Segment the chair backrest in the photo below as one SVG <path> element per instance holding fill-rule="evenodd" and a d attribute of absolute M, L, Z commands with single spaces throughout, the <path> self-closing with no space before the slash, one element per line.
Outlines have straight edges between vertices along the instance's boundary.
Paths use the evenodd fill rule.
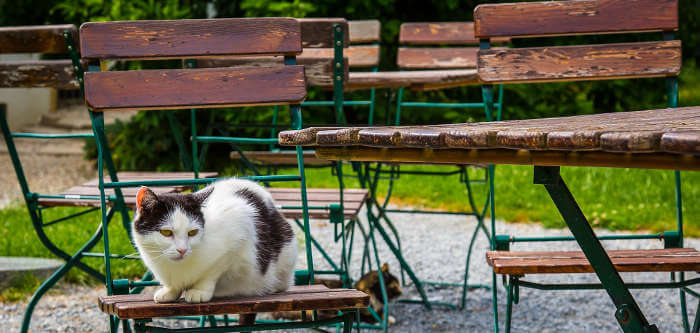
<path fill-rule="evenodd" d="M 333 87 L 334 66 L 333 47 L 334 35 L 333 28 L 335 24 L 340 24 L 344 30 L 344 47 L 347 48 L 348 34 L 348 22 L 341 18 L 319 18 L 317 19 L 298 19 L 302 31 L 301 38 L 304 52 L 297 57 L 297 63 L 305 67 L 306 80 L 308 85 L 322 87 Z M 242 57 L 228 58 L 222 57 L 197 59 L 195 68 L 206 68 L 236 66 L 244 66 L 262 67 L 279 66 L 284 63 L 283 57 Z M 347 74 L 348 68 L 346 60 L 344 69 Z"/>
<path fill-rule="evenodd" d="M 424 23 L 405 23 L 400 26 L 399 43 L 403 46 L 398 49 L 397 64 L 400 69 L 458 69 L 475 68 L 478 48 L 479 40 L 474 37 L 474 22 L 426 22 Z M 507 43 L 509 38 L 498 38 L 494 43 Z M 405 47 L 407 46 L 423 46 L 421 47 Z"/>
<path fill-rule="evenodd" d="M 681 71 L 681 42 L 677 39 L 664 41 L 567 46 L 480 50 L 478 54 L 478 71 L 480 79 L 486 83 L 507 83 L 594 80 L 675 76 Z M 475 9 L 475 38 L 486 39 L 509 37 L 519 38 L 592 34 L 606 34 L 662 31 L 670 32 L 678 29 L 678 6 L 676 0 L 598 0 L 532 2 L 528 3 L 479 5 Z"/>
<path fill-rule="evenodd" d="M 79 85 L 74 73 L 71 60 L 38 60 L 16 61 L 0 61 L 0 88 L 21 88 L 50 87 L 65 90 L 72 90 L 79 89 Z M 0 27 L 0 54 L 34 53 L 55 54 L 69 54 L 64 36 L 64 31 L 70 31 L 73 37 L 77 38 L 77 30 L 75 25 L 65 25 L 28 26 L 10 27 Z"/>
<path fill-rule="evenodd" d="M 324 23 L 330 23 L 334 24 L 341 20 L 347 33 L 344 44 L 344 55 L 347 59 L 347 64 L 349 68 L 370 68 L 378 66 L 379 62 L 379 51 L 380 29 L 381 23 L 377 20 L 360 20 L 346 21 L 343 19 L 320 19 L 312 18 L 310 19 L 299 19 L 302 25 L 302 39 L 316 39 L 320 32 L 309 33 L 305 36 L 305 31 L 312 31 L 311 27 L 317 27 L 314 30 L 325 32 L 328 28 L 323 26 Z M 310 47 L 309 43 L 305 43 L 304 51 L 299 59 L 332 59 L 334 54 L 334 50 L 328 46 Z M 328 33 L 332 36 L 332 29 Z M 315 45 L 322 45 L 320 42 Z"/>
<path fill-rule="evenodd" d="M 85 77 L 85 96 L 88 106 L 94 111 L 167 109 L 204 108 L 255 105 L 299 104 L 306 96 L 304 69 L 300 64 L 270 67 L 228 67 L 197 69 L 173 69 L 100 72 L 86 72 Z M 214 57 L 253 56 L 283 56 L 292 58 L 302 52 L 300 27 L 298 21 L 288 18 L 232 18 L 227 19 L 171 20 L 108 22 L 92 22 L 83 24 L 80 29 L 80 46 L 83 59 L 91 62 L 109 59 L 184 59 Z"/>

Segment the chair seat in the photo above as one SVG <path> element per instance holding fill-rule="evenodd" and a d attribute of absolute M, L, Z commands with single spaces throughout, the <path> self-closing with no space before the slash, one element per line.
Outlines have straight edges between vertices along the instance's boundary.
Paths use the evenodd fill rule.
<path fill-rule="evenodd" d="M 294 188 L 268 188 L 278 206 L 283 206 L 281 210 L 284 216 L 288 218 L 303 218 L 302 209 L 298 208 L 284 208 L 284 206 L 293 207 L 301 207 L 301 193 L 300 189 Z M 365 189 L 343 189 L 343 206 L 345 219 L 355 219 L 359 213 L 362 206 L 368 197 L 369 191 Z M 338 189 L 307 188 L 307 199 L 309 207 L 320 206 L 326 206 L 340 203 L 340 193 Z M 326 209 L 310 209 L 309 214 L 311 219 L 328 219 L 330 212 Z"/>
<path fill-rule="evenodd" d="M 244 151 L 245 157 L 251 162 L 257 165 L 270 166 L 274 166 L 278 167 L 283 166 L 297 166 L 297 157 L 295 151 Z M 327 166 L 331 165 L 332 161 L 321 159 L 316 157 L 314 151 L 303 151 L 304 165 L 309 166 Z M 231 159 L 238 160 L 242 159 L 241 155 L 238 152 L 234 151 L 230 154 Z"/>
<path fill-rule="evenodd" d="M 476 69 L 459 69 L 457 70 L 426 70 L 404 71 L 370 72 L 350 72 L 347 84 L 345 85 L 346 90 L 353 90 L 377 88 L 403 88 L 408 87 L 413 90 L 429 90 L 449 88 L 468 85 L 478 84 L 479 81 Z"/>
<path fill-rule="evenodd" d="M 84 198 L 86 196 L 99 196 L 100 192 L 98 186 L 98 178 L 94 178 L 85 183 L 69 188 L 58 195 L 67 196 L 66 198 L 39 198 L 38 203 L 43 206 L 85 206 L 100 207 L 100 199 Z M 194 174 L 190 172 L 118 172 L 117 176 L 120 181 L 161 180 L 191 179 L 194 178 Z M 139 188 L 122 188 L 122 192 L 124 196 L 125 204 L 131 208 L 135 207 L 135 198 Z M 165 186 L 151 188 L 158 194 L 180 192 L 188 188 L 187 186 Z M 218 172 L 199 172 L 199 178 L 212 178 L 218 176 Z M 106 189 L 105 192 L 108 196 L 114 194 L 114 189 Z M 109 182 L 109 176 L 105 176 L 105 182 Z"/>
<path fill-rule="evenodd" d="M 155 303 L 151 294 L 139 294 L 104 296 L 98 297 L 98 303 L 100 310 L 108 314 L 115 315 L 121 319 L 144 319 L 158 317 L 208 315 L 254 313 L 282 311 L 325 310 L 336 310 L 366 308 L 369 304 L 369 296 L 363 292 L 353 289 L 330 289 L 322 285 L 314 285 L 310 286 L 294 286 L 285 292 L 262 296 L 216 298 L 206 303 L 187 303 L 182 299 L 172 303 Z"/>
<path fill-rule="evenodd" d="M 493 267 L 495 273 L 514 275 L 564 273 L 594 273 L 593 269 L 589 262 L 581 251 L 561 252 L 529 252 L 491 251 L 486 254 L 488 264 Z M 670 248 L 668 249 L 626 250 L 611 250 L 607 252 L 618 272 L 676 272 L 689 271 L 700 272 L 700 252 L 692 248 Z"/>

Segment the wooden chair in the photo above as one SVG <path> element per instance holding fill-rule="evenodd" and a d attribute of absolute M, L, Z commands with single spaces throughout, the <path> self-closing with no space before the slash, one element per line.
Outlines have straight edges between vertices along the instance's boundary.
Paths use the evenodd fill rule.
<path fill-rule="evenodd" d="M 600 0 L 589 2 L 570 1 L 483 5 L 475 9 L 475 35 L 482 40 L 482 48 L 477 55 L 479 77 L 484 83 L 484 96 L 490 96 L 493 84 L 623 79 L 661 77 L 666 79 L 668 108 L 676 108 L 678 103 L 678 76 L 681 66 L 681 42 L 674 39 L 674 32 L 678 27 L 677 1 L 636 1 L 633 5 L 626 1 L 612 0 Z M 525 287 L 549 290 L 574 289 L 601 289 L 602 285 L 550 285 L 521 280 L 524 276 L 538 274 L 556 274 L 593 273 L 594 268 L 582 252 L 522 252 L 510 251 L 510 243 L 518 242 L 574 240 L 574 237 L 544 237 L 538 238 L 501 235 L 495 237 L 495 251 L 488 252 L 486 256 L 495 273 L 507 276 L 507 303 L 505 329 L 510 331 L 512 303 L 517 303 L 518 287 Z M 699 271 L 698 259 L 700 255 L 696 250 L 683 248 L 683 229 L 680 172 L 675 170 L 675 186 L 677 202 L 677 230 L 651 235 L 610 235 L 599 239 L 664 239 L 664 249 L 644 250 L 611 250 L 606 252 L 619 272 L 672 272 L 672 281 L 679 274 L 680 284 L 672 283 L 659 286 L 665 288 L 680 288 L 682 317 L 685 331 L 690 329 L 686 312 L 684 271 Z M 660 32 L 661 41 L 609 44 L 527 48 L 502 50 L 489 48 L 489 40 L 507 37 L 525 38 L 530 37 L 613 33 Z M 546 141 L 562 140 L 562 144 L 595 144 L 588 137 L 559 137 L 549 134 Z M 667 118 L 676 114 L 675 110 L 657 110 L 650 117 Z M 601 143 L 614 142 L 615 138 L 603 134 L 600 138 Z M 636 284 L 629 287 L 645 288 L 650 285 Z M 628 145 L 645 144 L 641 142 L 624 142 Z M 562 204 L 555 199 L 560 210 Z M 561 212 L 567 220 L 566 212 Z"/>
<path fill-rule="evenodd" d="M 56 139 L 78 139 L 93 138 L 93 133 L 14 133 L 10 130 L 7 119 L 5 105 L 0 107 L 0 125 L 17 178 L 35 230 L 42 244 L 53 254 L 67 262 L 38 288 L 27 306 L 23 319 L 21 332 L 28 331 L 34 307 L 45 293 L 62 278 L 71 267 L 76 267 L 103 282 L 105 278 L 104 274 L 80 261 L 85 257 L 102 255 L 88 252 L 95 246 L 101 235 L 101 228 L 86 242 L 83 248 L 71 255 L 67 251 L 62 249 L 49 238 L 45 229 L 54 224 L 67 222 L 76 217 L 99 210 L 100 202 L 97 178 L 55 194 L 43 194 L 32 191 L 29 187 L 15 143 L 15 138 L 47 140 Z M 22 88 L 47 87 L 64 90 L 77 90 L 82 88 L 82 80 L 81 66 L 76 49 L 77 29 L 72 25 L 48 25 L 42 26 L 8 27 L 0 28 L 0 37 L 1 53 L 28 53 L 63 54 L 70 55 L 71 59 L 0 62 L 0 88 Z M 121 212 L 123 225 L 128 229 L 129 218 L 127 209 L 134 206 L 133 196 L 135 192 L 127 190 L 123 192 L 109 190 L 107 201 L 111 207 L 108 220 L 112 219 L 114 212 Z M 63 207 L 88 207 L 85 209 L 51 221 L 45 221 L 42 212 L 58 206 Z M 120 178 L 129 181 L 151 176 L 145 173 L 126 172 L 117 174 Z M 154 188 L 157 193 L 177 192 L 185 189 L 185 185 Z M 193 175 L 182 173 L 162 173 L 157 176 L 164 179 L 187 177 Z M 203 173 L 204 177 L 216 176 L 216 173 Z"/>
<path fill-rule="evenodd" d="M 85 75 L 85 96 L 92 120 L 98 149 L 98 185 L 100 192 L 102 220 L 107 220 L 106 189 L 132 188 L 144 185 L 172 186 L 185 184 L 190 185 L 209 183 L 217 180 L 197 178 L 197 154 L 194 150 L 195 179 L 120 181 L 109 167 L 110 181 L 103 177 L 103 159 L 110 155 L 103 127 L 103 113 L 127 110 L 164 110 L 236 107 L 247 105 L 289 105 L 294 128 L 301 128 L 301 104 L 306 95 L 303 66 L 295 65 L 295 56 L 302 52 L 299 23 L 293 19 L 275 18 L 251 19 L 228 19 L 86 23 L 81 26 L 80 42 L 83 59 L 89 63 L 89 71 Z M 215 314 L 241 314 L 239 326 L 226 329 L 232 331 L 313 327 L 343 323 L 345 332 L 349 332 L 352 326 L 354 309 L 368 306 L 368 295 L 355 290 L 328 290 L 312 285 L 294 288 L 284 293 L 259 297 L 245 298 L 230 297 L 199 304 L 173 303 L 156 305 L 149 296 L 129 295 L 131 290 L 153 285 L 153 281 L 135 281 L 113 280 L 110 271 L 109 240 L 106 221 L 102 228 L 105 246 L 107 295 L 99 300 L 101 309 L 110 315 L 110 330 L 116 331 L 118 320 L 134 319 L 136 331 L 167 330 L 146 325 L 153 316 L 185 316 L 208 315 L 212 326 L 216 326 Z M 100 72 L 98 63 L 107 59 L 190 59 L 202 57 L 237 56 L 285 56 L 284 66 L 255 68 L 249 67 L 232 67 L 197 69 L 173 69 Z M 302 150 L 296 149 L 299 173 L 295 175 L 276 175 L 253 177 L 248 179 L 267 182 L 298 181 L 302 185 L 298 193 L 305 236 L 309 283 L 314 281 L 312 250 L 310 241 L 309 213 Z M 317 310 L 336 309 L 344 313 L 329 320 L 316 320 L 292 323 L 254 325 L 252 321 L 256 312 Z M 227 137 L 212 137 L 210 142 L 263 142 L 267 139 Z M 221 328 L 198 328 L 193 331 L 221 331 Z M 143 36 L 159 36 L 144 39 Z"/>

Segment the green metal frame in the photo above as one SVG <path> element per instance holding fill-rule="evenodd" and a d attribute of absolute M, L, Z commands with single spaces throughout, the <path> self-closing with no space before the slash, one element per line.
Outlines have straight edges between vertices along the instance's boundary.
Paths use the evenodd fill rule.
<path fill-rule="evenodd" d="M 426 171 L 401 170 L 399 166 L 390 166 L 388 170 L 382 169 L 382 164 L 378 163 L 372 168 L 367 162 L 365 168 L 354 166 L 362 186 L 370 189 L 370 198 L 368 204 L 370 208 L 374 206 L 377 210 L 376 214 L 372 213 L 372 209 L 368 209 L 368 217 L 380 234 L 400 263 L 401 284 L 406 285 L 405 272 L 421 296 L 421 300 L 402 299 L 398 302 L 423 304 L 428 310 L 434 305 L 446 306 L 450 308 L 456 308 L 453 304 L 429 301 L 423 285 L 431 285 L 461 287 L 461 299 L 458 306 L 463 309 L 466 305 L 466 299 L 468 288 L 482 288 L 489 289 L 493 287 L 482 284 L 468 284 L 470 258 L 476 238 L 480 229 L 491 243 L 491 236 L 484 223 L 487 210 L 493 200 L 493 189 L 492 173 L 487 169 L 483 179 L 471 179 L 469 173 L 470 167 L 465 165 L 457 166 L 456 170 L 443 172 L 439 171 L 430 172 Z M 464 277 L 461 283 L 425 281 L 419 279 L 402 255 L 400 238 L 397 230 L 389 218 L 387 213 L 412 213 L 435 214 L 470 215 L 477 219 L 477 225 L 471 236 L 467 250 L 467 254 Z M 471 210 L 464 212 L 441 212 L 418 210 L 388 209 L 387 207 L 393 191 L 393 187 L 402 174 L 437 176 L 460 175 L 460 182 L 464 184 L 467 190 L 467 201 Z M 462 103 L 407 102 L 403 100 L 404 88 L 398 89 L 394 122 L 393 126 L 400 126 L 402 107 L 425 108 L 484 108 L 485 113 L 488 121 L 501 119 L 503 100 L 503 85 L 499 86 L 498 102 L 493 103 L 493 91 L 482 96 L 482 102 Z M 483 207 L 479 207 L 474 199 L 472 184 L 477 183 L 485 184 L 488 188 L 487 199 L 484 203 Z M 376 190 L 379 180 L 388 180 L 388 188 L 384 201 L 380 204 L 377 199 Z M 390 229 L 393 235 L 393 239 L 382 226 L 382 222 Z M 386 126 L 390 124 L 390 119 L 387 108 Z M 370 115 L 370 121 L 368 125 L 373 126 L 373 115 Z M 389 176 L 380 177 L 384 174 Z"/>
<path fill-rule="evenodd" d="M 23 316 L 20 332 L 28 332 L 35 306 L 47 291 L 57 283 L 71 268 L 75 267 L 85 272 L 90 276 L 103 281 L 106 275 L 80 261 L 85 257 L 94 255 L 88 252 L 99 242 L 103 230 L 102 226 L 98 226 L 95 232 L 84 244 L 79 250 L 71 254 L 63 250 L 48 237 L 45 228 L 95 211 L 100 208 L 89 208 L 45 223 L 42 212 L 53 207 L 44 207 L 39 204 L 38 200 L 42 198 L 77 199 L 73 196 L 41 194 L 31 191 L 28 185 L 21 161 L 14 142 L 14 138 L 45 139 L 79 139 L 92 138 L 93 134 L 57 134 L 35 133 L 12 133 L 7 122 L 5 105 L 0 103 L 0 126 L 28 211 L 33 226 L 41 243 L 53 254 L 64 260 L 65 264 L 60 267 L 46 280 L 37 289 L 28 303 Z M 74 71 L 82 94 L 83 88 L 82 67 L 74 43 L 74 39 L 70 30 L 65 30 L 63 35 L 73 66 Z M 114 204 L 104 215 L 103 223 L 108 224 L 117 211 L 121 214 L 124 225 L 128 226 L 129 216 L 120 191 L 116 191 L 115 195 L 104 198 Z M 84 199 L 98 199 L 98 196 L 79 196 Z"/>
<path fill-rule="evenodd" d="M 617 308 L 614 315 L 624 332 L 658 332 L 658 328 L 648 322 L 628 289 L 679 289 L 681 308 L 681 315 L 684 332 L 698 332 L 700 328 L 700 307 L 696 313 L 694 325 L 691 330 L 688 319 L 686 299 L 686 293 L 700 299 L 700 295 L 688 287 L 700 283 L 700 279 L 685 280 L 684 272 L 671 272 L 671 283 L 624 283 L 599 241 L 614 239 L 623 240 L 664 239 L 665 248 L 679 248 L 683 246 L 683 225 L 681 179 L 680 171 L 674 171 L 677 226 L 676 230 L 656 234 L 640 235 L 613 235 L 597 236 L 559 174 L 559 167 L 535 166 L 534 183 L 544 185 L 574 237 L 516 237 L 496 234 L 495 224 L 491 224 L 494 235 L 492 249 L 508 251 L 511 243 L 520 242 L 577 241 L 593 268 L 601 283 L 597 284 L 545 284 L 523 281 L 521 276 L 502 276 L 507 293 L 504 331 L 511 332 L 512 306 L 519 302 L 519 286 L 541 290 L 582 290 L 605 289 Z M 678 107 L 678 77 L 666 77 L 668 107 L 673 108 Z M 493 272 L 493 299 L 494 331 L 499 332 L 499 324 L 497 307 L 496 274 Z M 664 40 L 674 40 L 673 32 L 664 32 L 663 36 Z M 490 45 L 489 40 L 481 40 L 482 48 L 488 49 Z M 490 85 L 482 85 L 485 96 L 492 89 Z"/>
<path fill-rule="evenodd" d="M 115 257 L 110 254 L 109 237 L 107 223 L 109 215 L 107 204 L 108 197 L 105 193 L 105 189 L 112 188 L 119 194 L 121 188 L 148 185 L 197 185 L 209 183 L 216 179 L 202 179 L 198 177 L 199 163 L 197 149 L 198 138 L 195 131 L 196 126 L 194 109 L 192 109 L 192 166 L 195 173 L 194 179 L 139 182 L 120 182 L 117 178 L 104 130 L 104 120 L 102 112 L 89 111 L 98 151 L 98 185 L 100 192 L 102 222 L 101 234 L 104 244 L 105 273 L 104 277 L 108 295 L 119 293 L 139 292 L 145 286 L 157 285 L 148 272 L 144 278 L 145 282 L 122 280 L 113 280 L 111 272 L 111 260 Z M 246 326 L 228 327 L 216 327 L 217 320 L 212 316 L 207 316 L 212 327 L 204 328 L 205 320 L 203 316 L 200 321 L 201 327 L 192 329 L 170 329 L 146 326 L 147 320 L 139 320 L 135 322 L 134 327 L 137 332 L 211 332 L 234 331 L 253 331 L 275 329 L 289 329 L 303 327 L 316 327 L 343 323 L 344 332 L 349 332 L 352 328 L 354 309 L 332 319 L 266 324 L 258 324 Z M 313 262 L 311 237 L 310 232 L 306 183 L 302 147 L 296 147 L 298 175 L 273 175 L 244 177 L 251 180 L 271 182 L 294 181 L 300 182 L 303 218 L 307 264 L 307 273 L 308 285 L 313 283 L 315 274 Z M 301 104 L 290 105 L 290 114 L 293 129 L 302 129 Z M 120 319 L 110 315 L 110 332 L 117 332 Z M 221 138 L 221 140 L 207 136 L 204 141 L 211 142 L 227 142 L 239 140 L 244 138 Z M 297 57 L 285 56 L 285 65 L 294 65 Z M 110 175 L 110 182 L 105 182 L 103 176 L 105 165 Z M 88 71 L 100 71 L 100 66 L 91 64 Z M 127 321 L 123 321 L 123 328 L 128 331 L 129 327 Z M 269 141 L 257 141 L 265 144 Z M 227 325 L 229 319 L 225 318 Z"/>

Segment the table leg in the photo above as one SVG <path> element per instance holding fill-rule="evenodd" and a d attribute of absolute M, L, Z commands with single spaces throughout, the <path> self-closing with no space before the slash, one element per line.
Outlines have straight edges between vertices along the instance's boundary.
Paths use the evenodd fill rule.
<path fill-rule="evenodd" d="M 592 266 L 599 279 L 617 308 L 615 316 L 624 332 L 658 332 L 656 326 L 648 322 L 614 266 L 577 203 L 561 177 L 559 173 L 559 167 L 541 166 L 534 166 L 534 183 L 544 185 L 582 250 Z"/>

